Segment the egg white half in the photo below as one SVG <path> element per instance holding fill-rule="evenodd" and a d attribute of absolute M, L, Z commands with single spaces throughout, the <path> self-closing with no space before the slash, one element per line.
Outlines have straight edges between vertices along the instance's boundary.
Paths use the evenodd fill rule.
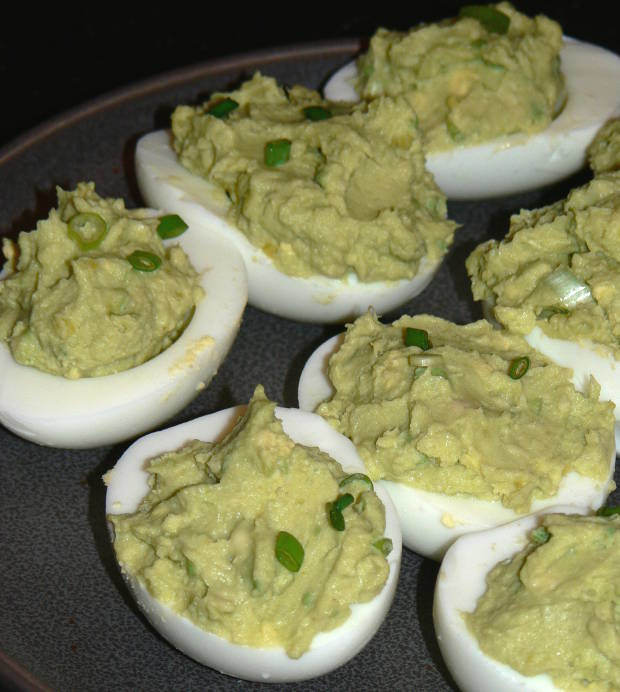
<path fill-rule="evenodd" d="M 390 495 L 399 515 L 404 546 L 424 556 L 439 560 L 458 536 L 512 521 L 519 516 L 515 511 L 504 506 L 498 501 L 485 501 L 473 497 L 455 496 L 422 490 L 397 482 L 382 480 L 375 483 L 376 487 L 385 487 Z M 599 481 L 571 472 L 564 476 L 555 495 L 532 502 L 531 511 L 535 512 L 551 505 L 565 503 L 596 509 L 604 503 L 610 491 L 615 467 L 615 449 L 610 460 L 609 473 L 605 481 Z M 334 391 L 327 373 L 327 366 L 331 354 L 337 350 L 345 335 L 341 334 L 333 337 L 318 347 L 308 360 L 301 373 L 298 389 L 299 407 L 304 410 L 314 411 L 319 403 L 331 397 Z"/>
<path fill-rule="evenodd" d="M 385 536 L 392 539 L 393 549 L 388 556 L 389 576 L 382 590 L 372 601 L 352 605 L 352 615 L 336 629 L 318 634 L 313 640 L 311 648 L 298 659 L 291 659 L 282 648 L 257 648 L 235 644 L 199 628 L 152 597 L 138 579 L 127 573 L 123 573 L 131 591 L 151 624 L 178 649 L 199 662 L 229 675 L 248 680 L 279 682 L 302 680 L 322 675 L 342 665 L 360 651 L 371 639 L 385 618 L 392 602 L 397 584 L 401 558 L 401 535 L 396 511 L 384 489 L 375 487 L 377 494 L 385 506 L 386 525 Z M 234 407 L 143 437 L 128 448 L 112 470 L 107 474 L 106 514 L 132 513 L 148 491 L 146 461 L 161 453 L 178 448 L 191 439 L 214 441 L 221 438 L 232 426 L 245 407 Z M 294 441 L 309 446 L 316 446 L 337 460 L 347 472 L 364 472 L 364 467 L 352 443 L 334 430 L 320 417 L 304 411 L 277 407 L 276 416 L 282 421 L 284 430 Z"/>
<path fill-rule="evenodd" d="M 42 445 L 67 448 L 85 448 L 114 443 L 140 434 L 158 425 L 174 415 L 193 399 L 211 380 L 228 352 L 237 333 L 247 298 L 247 282 L 243 260 L 234 246 L 217 237 L 209 238 L 203 232 L 192 223 L 182 235 L 165 244 L 180 244 L 200 276 L 200 284 L 206 294 L 197 305 L 191 321 L 178 339 L 160 354 L 140 365 L 115 374 L 72 380 L 17 363 L 5 343 L 0 343 L 0 422 L 19 436 Z"/>
<path fill-rule="evenodd" d="M 271 259 L 259 248 L 251 244 L 245 235 L 226 219 L 230 204 L 223 191 L 205 179 L 191 173 L 181 165 L 171 145 L 169 131 L 158 131 L 144 136 L 139 140 L 136 150 L 136 171 L 139 187 L 146 202 L 150 205 L 175 211 L 201 228 L 206 235 L 218 234 L 235 242 L 245 261 L 248 277 L 249 303 L 262 310 L 286 318 L 304 322 L 325 323 L 346 321 L 366 312 L 371 306 L 380 312 L 390 311 L 419 293 L 428 285 L 439 267 L 441 261 L 433 261 L 423 258 L 417 275 L 410 280 L 362 282 L 353 274 L 342 280 L 318 275 L 306 278 L 290 276 L 278 270 Z"/>
<path fill-rule="evenodd" d="M 535 327 L 525 338 L 531 346 L 559 365 L 572 369 L 573 373 L 572 381 L 578 391 L 584 391 L 588 386 L 590 376 L 594 376 L 601 388 L 600 400 L 611 401 L 615 404 L 616 427 L 615 425 L 616 448 L 620 450 L 620 361 L 616 360 L 611 351 L 588 341 L 576 342 L 549 337 L 539 327 Z"/>
<path fill-rule="evenodd" d="M 427 168 L 433 173 L 436 183 L 448 198 L 456 200 L 481 199 L 527 191 L 558 181 L 580 169 L 586 161 L 586 150 L 596 133 L 607 120 L 620 112 L 620 57 L 598 46 L 565 37 L 561 57 L 568 98 L 565 108 L 546 130 L 532 136 L 514 135 L 499 138 L 480 145 L 458 147 L 452 150 L 427 154 Z M 351 84 L 357 74 L 356 63 L 347 64 L 331 77 L 324 88 L 325 99 L 333 100 L 356 101 L 360 98 Z"/>
<path fill-rule="evenodd" d="M 523 676 L 511 667 L 484 654 L 463 619 L 462 612 L 474 612 L 477 601 L 486 589 L 486 575 L 499 562 L 509 559 L 527 544 L 529 532 L 537 526 L 541 515 L 550 513 L 587 514 L 586 509 L 569 505 L 558 505 L 524 517 L 505 525 L 461 537 L 448 550 L 441 564 L 435 587 L 433 613 L 436 634 L 442 655 L 459 688 L 465 692 L 514 692 L 526 690 L 541 692 L 558 692 L 549 675 Z"/>

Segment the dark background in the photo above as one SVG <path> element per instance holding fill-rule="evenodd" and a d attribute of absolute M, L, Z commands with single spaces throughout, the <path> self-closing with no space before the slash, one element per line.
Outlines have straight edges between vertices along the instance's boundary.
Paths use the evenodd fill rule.
<path fill-rule="evenodd" d="M 83 3 L 79 10 L 50 4 L 34 10 L 29 2 L 14 8 L 0 31 L 0 84 L 2 88 L 2 108 L 0 118 L 0 147 L 47 119 L 102 94 L 165 71 L 234 54 L 327 39 L 367 37 L 380 25 L 403 30 L 421 21 L 432 21 L 455 14 L 463 1 L 439 0 L 433 2 L 375 3 L 362 10 L 359 5 L 350 6 L 307 1 L 268 7 L 263 2 L 245 5 L 229 2 L 193 4 L 190 16 L 187 4 L 151 6 L 148 12 L 129 3 L 124 6 Z M 561 22 L 565 34 L 620 51 L 620 39 L 612 3 L 581 0 L 520 3 L 516 7 L 528 14 L 545 13 Z"/>

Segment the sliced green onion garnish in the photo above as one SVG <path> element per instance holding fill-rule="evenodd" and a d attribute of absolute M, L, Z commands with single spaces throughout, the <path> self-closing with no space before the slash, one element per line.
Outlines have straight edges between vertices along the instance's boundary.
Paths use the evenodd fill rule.
<path fill-rule="evenodd" d="M 127 259 L 134 269 L 144 272 L 150 272 L 155 270 L 161 266 L 162 261 L 160 257 L 147 251 L 136 250 L 128 256 Z"/>
<path fill-rule="evenodd" d="M 537 543 L 541 544 L 545 543 L 549 540 L 550 536 L 549 532 L 545 528 L 541 526 L 532 531 L 531 538 Z"/>
<path fill-rule="evenodd" d="M 340 510 L 332 503 L 329 510 L 329 517 L 332 527 L 338 531 L 344 531 L 345 527 L 345 522 L 344 517 L 341 510 Z"/>
<path fill-rule="evenodd" d="M 446 370 L 444 368 L 440 367 L 432 367 L 431 370 L 431 375 L 436 377 L 440 377 L 446 379 L 448 379 L 448 374 Z"/>
<path fill-rule="evenodd" d="M 287 569 L 292 572 L 298 572 L 303 563 L 304 555 L 304 549 L 297 539 L 291 534 L 285 531 L 280 531 L 277 536 L 275 547 L 275 555 L 277 560 Z"/>
<path fill-rule="evenodd" d="M 225 98 L 209 107 L 206 112 L 208 114 L 221 119 L 226 119 L 230 112 L 234 111 L 240 105 L 236 101 L 230 98 Z"/>
<path fill-rule="evenodd" d="M 360 473 L 354 473 L 343 478 L 339 483 L 339 487 L 342 488 L 348 484 L 352 482 L 359 481 L 364 483 L 368 486 L 369 490 L 373 490 L 373 484 L 371 479 L 366 474 Z"/>
<path fill-rule="evenodd" d="M 308 120 L 314 121 L 318 121 L 328 119 L 332 117 L 332 113 L 329 109 L 319 106 L 308 106 L 303 109 L 303 113 Z"/>
<path fill-rule="evenodd" d="M 288 162 L 290 155 L 291 141 L 287 139 L 271 140 L 265 144 L 264 155 L 264 159 L 265 165 L 272 167 L 276 167 Z"/>
<path fill-rule="evenodd" d="M 354 502 L 354 498 L 352 494 L 347 493 L 339 496 L 331 505 L 341 512 L 348 506 Z"/>
<path fill-rule="evenodd" d="M 373 545 L 376 548 L 385 556 L 386 556 L 392 551 L 393 547 L 393 543 L 391 539 L 384 537 L 374 542 Z"/>
<path fill-rule="evenodd" d="M 196 568 L 193 562 L 191 561 L 186 557 L 185 559 L 185 563 L 186 569 L 188 576 L 196 576 L 197 573 Z"/>
<path fill-rule="evenodd" d="M 409 364 L 418 367 L 431 367 L 435 366 L 439 367 L 444 364 L 443 358 L 440 354 L 416 353 L 410 356 L 408 360 Z"/>
<path fill-rule="evenodd" d="M 525 375 L 528 370 L 530 366 L 530 361 L 529 357 L 525 356 L 514 358 L 511 362 L 508 369 L 508 375 L 513 379 L 519 379 Z"/>
<path fill-rule="evenodd" d="M 468 5 L 462 7 L 459 12 L 459 17 L 469 17 L 478 20 L 489 32 L 501 34 L 507 33 L 510 23 L 510 17 L 504 13 L 489 5 Z"/>
<path fill-rule="evenodd" d="M 461 143 L 465 141 L 465 135 L 456 125 L 450 118 L 446 118 L 446 126 L 449 135 L 452 140 L 456 143 Z"/>
<path fill-rule="evenodd" d="M 94 249 L 99 246 L 107 234 L 108 228 L 105 220 L 99 214 L 88 212 L 75 214 L 68 222 L 67 232 L 69 237 L 74 240 L 82 251 L 88 251 Z"/>
<path fill-rule="evenodd" d="M 566 267 L 559 267 L 544 278 L 540 283 L 536 290 L 537 292 L 544 291 L 551 291 L 551 295 L 557 296 L 557 303 L 562 307 L 570 310 L 582 303 L 588 302 L 592 300 L 592 295 L 589 286 L 583 281 L 579 279 Z"/>
<path fill-rule="evenodd" d="M 552 316 L 558 314 L 569 314 L 569 310 L 565 308 L 554 306 L 550 306 L 548 307 L 544 307 L 537 315 L 537 319 L 547 319 Z"/>
<path fill-rule="evenodd" d="M 408 327 L 405 330 L 404 342 L 406 346 L 416 346 L 424 350 L 429 350 L 432 346 L 428 334 L 425 330 Z"/>
<path fill-rule="evenodd" d="M 160 221 L 157 228 L 157 232 L 160 238 L 165 239 L 176 237 L 182 234 L 188 227 L 188 226 L 181 217 L 175 214 L 172 214 L 161 217 Z"/>
<path fill-rule="evenodd" d="M 615 515 L 620 513 L 620 506 L 605 506 L 598 509 L 596 513 L 599 516 L 603 516 L 603 517 Z"/>

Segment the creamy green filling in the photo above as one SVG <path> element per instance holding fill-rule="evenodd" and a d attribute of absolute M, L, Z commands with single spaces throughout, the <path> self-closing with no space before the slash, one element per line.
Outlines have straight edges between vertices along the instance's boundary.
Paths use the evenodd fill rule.
<path fill-rule="evenodd" d="M 434 492 L 496 500 L 518 512 L 527 512 L 533 500 L 555 495 L 564 475 L 572 470 L 603 483 L 607 477 L 614 446 L 613 404 L 598 402 L 599 387 L 593 381 L 588 395 L 579 394 L 571 384 L 569 371 L 551 364 L 532 350 L 521 337 L 494 330 L 486 320 L 461 327 L 432 316 L 403 317 L 390 325 L 381 325 L 371 313 L 348 326 L 343 344 L 329 360 L 328 375 L 335 392 L 332 398 L 318 406 L 317 411 L 354 442 L 373 479 L 387 479 Z M 431 348 L 404 344 L 408 327 L 427 332 Z M 529 363 L 524 374 L 517 360 L 527 356 Z"/>
<path fill-rule="evenodd" d="M 485 301 L 493 307 L 494 316 L 502 325 L 520 334 L 527 334 L 537 325 L 549 336 L 576 341 L 589 340 L 608 349 L 620 359 L 620 172 L 602 173 L 587 184 L 571 191 L 566 199 L 546 207 L 531 211 L 525 210 L 512 217 L 508 234 L 502 241 L 491 240 L 478 246 L 467 259 L 466 266 L 471 279 L 474 299 Z"/>
<path fill-rule="evenodd" d="M 510 560 L 498 564 L 488 573 L 486 591 L 479 599 L 474 612 L 465 614 L 466 623 L 485 653 L 527 676 L 549 674 L 561 690 L 620 690 L 620 587 L 617 580 L 620 570 L 620 521 L 618 517 L 609 518 L 548 515 L 532 535 L 530 544 Z"/>
<path fill-rule="evenodd" d="M 532 19 L 518 12 L 506 1 L 490 7 L 509 20 L 504 33 L 473 17 L 466 16 L 433 24 L 415 27 L 408 32 L 389 31 L 381 27 L 371 39 L 369 49 L 358 61 L 357 91 L 366 99 L 404 95 L 415 111 L 429 151 L 449 149 L 459 145 L 480 143 L 502 135 L 518 133 L 530 134 L 545 129 L 560 110 L 565 100 L 564 80 L 560 68 L 561 26 L 541 14 Z"/>
<path fill-rule="evenodd" d="M 109 516 L 115 531 L 114 545 L 121 567 L 139 579 L 155 597 L 202 628 L 237 643 L 259 647 L 283 646 L 291 657 L 298 657 L 308 649 L 316 633 L 336 628 L 349 617 L 351 603 L 370 601 L 383 587 L 388 574 L 384 508 L 365 478 L 347 476 L 338 463 L 316 448 L 296 444 L 283 432 L 281 423 L 274 415 L 274 406 L 259 387 L 246 414 L 222 442 L 214 444 L 196 441 L 149 461 L 150 491 L 134 514 Z M 336 527 L 331 516 L 335 508 L 344 526 Z"/>
<path fill-rule="evenodd" d="M 203 293 L 198 276 L 180 246 L 165 247 L 157 234 L 159 220 L 150 210 L 125 208 L 123 201 L 98 197 L 92 183 L 80 183 L 73 192 L 58 190 L 58 207 L 51 210 L 49 217 L 38 222 L 36 231 L 20 233 L 17 244 L 5 238 L 2 248 L 9 264 L 6 276 L 0 283 L 0 338 L 7 343 L 17 362 L 68 378 L 107 375 L 133 367 L 153 357 L 173 343 L 185 327 Z"/>
<path fill-rule="evenodd" d="M 620 116 L 607 122 L 599 131 L 588 149 L 588 161 L 595 175 L 606 172 L 611 172 L 620 168 Z"/>
<path fill-rule="evenodd" d="M 316 92 L 299 86 L 286 90 L 278 86 L 274 79 L 257 74 L 234 92 L 213 95 L 209 102 L 199 107 L 179 106 L 172 115 L 174 146 L 182 165 L 224 190 L 230 202 L 229 218 L 253 244 L 264 251 L 281 271 L 294 276 L 323 275 L 334 278 L 346 278 L 353 273 L 362 281 L 393 280 L 414 277 L 422 259 L 439 260 L 450 245 L 456 225 L 446 219 L 446 201 L 426 167 L 413 111 L 404 99 L 384 98 L 370 105 L 350 105 L 324 102 Z M 214 115 L 214 110 L 231 101 L 238 105 L 221 115 Z"/>

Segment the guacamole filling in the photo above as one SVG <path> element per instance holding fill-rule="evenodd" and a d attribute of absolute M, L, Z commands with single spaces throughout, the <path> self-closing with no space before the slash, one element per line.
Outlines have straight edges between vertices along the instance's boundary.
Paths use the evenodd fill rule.
<path fill-rule="evenodd" d="M 545 129 L 561 109 L 565 100 L 564 80 L 560 68 L 559 52 L 562 46 L 562 30 L 558 24 L 542 15 L 531 18 L 518 12 L 507 2 L 487 7 L 486 14 L 495 13 L 500 21 L 490 21 L 466 14 L 434 24 L 416 26 L 408 32 L 390 31 L 381 27 L 371 39 L 368 52 L 359 58 L 356 90 L 365 99 L 404 95 L 415 111 L 429 151 L 433 152 L 487 141 L 500 136 L 521 133 L 528 135 Z"/>
<path fill-rule="evenodd" d="M 599 386 L 592 379 L 588 395 L 579 394 L 570 382 L 570 371 L 551 364 L 529 347 L 521 337 L 496 330 L 485 320 L 461 326 L 427 315 L 401 318 L 390 325 L 382 325 L 370 312 L 348 326 L 342 346 L 329 359 L 328 374 L 335 392 L 331 399 L 319 405 L 317 412 L 354 442 L 373 479 L 386 479 L 429 491 L 497 501 L 519 513 L 527 512 L 533 500 L 555 495 L 564 475 L 572 470 L 606 485 L 614 446 L 613 403 L 598 403 Z"/>
<path fill-rule="evenodd" d="M 601 173 L 586 185 L 572 190 L 566 199 L 537 210 L 524 210 L 511 218 L 509 232 L 503 241 L 490 240 L 477 247 L 465 262 L 471 279 L 474 298 L 490 305 L 497 321 L 514 332 L 527 335 L 536 325 L 550 337 L 575 341 L 588 340 L 620 358 L 620 172 Z"/>
<path fill-rule="evenodd" d="M 609 120 L 600 130 L 587 150 L 589 164 L 595 174 L 614 171 L 620 169 L 620 117 Z"/>
<path fill-rule="evenodd" d="M 74 191 L 58 190 L 58 207 L 51 210 L 48 218 L 38 222 L 36 230 L 20 233 L 17 244 L 6 238 L 3 242 L 3 251 L 6 258 L 5 277 L 0 283 L 0 339 L 6 342 L 17 362 L 57 375 L 72 378 L 108 375 L 136 366 L 155 356 L 176 340 L 190 319 L 195 305 L 203 295 L 198 276 L 180 246 L 164 246 L 157 233 L 160 220 L 147 209 L 128 210 L 121 199 L 105 199 L 98 196 L 92 183 L 80 183 Z"/>
<path fill-rule="evenodd" d="M 529 544 L 511 559 L 500 563 L 488 573 L 486 590 L 478 601 L 474 612 L 464 614 L 468 626 L 485 653 L 527 676 L 548 674 L 560 690 L 620 690 L 619 576 L 620 572 L 620 517 L 586 517 L 555 514 L 544 517 L 540 526 L 532 532 Z"/>
<path fill-rule="evenodd" d="M 148 462 L 150 491 L 134 514 L 109 516 L 115 535 L 114 545 L 121 568 L 138 578 L 154 597 L 202 628 L 233 642 L 256 647 L 284 647 L 289 656 L 296 658 L 306 651 L 317 633 L 335 628 L 349 618 L 352 603 L 369 601 L 380 592 L 389 574 L 384 537 L 385 509 L 365 478 L 346 474 L 338 463 L 317 448 L 306 447 L 291 441 L 274 415 L 275 406 L 258 387 L 245 415 L 220 443 L 191 442 L 177 451 L 164 454 Z M 338 500 L 337 519 L 342 519 L 342 528 L 334 528 L 333 509 Z M 350 494 L 350 504 L 337 498 Z"/>
<path fill-rule="evenodd" d="M 372 104 L 346 105 L 322 101 L 318 93 L 297 85 L 287 90 L 278 86 L 274 79 L 257 74 L 234 92 L 214 94 L 209 102 L 199 107 L 179 106 L 172 115 L 173 145 L 183 166 L 224 190 L 230 202 L 229 220 L 283 272 L 295 276 L 321 275 L 338 279 L 355 278 L 365 282 L 411 278 L 417 274 L 422 257 L 438 262 L 450 245 L 456 225 L 446 219 L 446 201 L 425 166 L 413 110 L 403 98 L 384 98 Z"/>

